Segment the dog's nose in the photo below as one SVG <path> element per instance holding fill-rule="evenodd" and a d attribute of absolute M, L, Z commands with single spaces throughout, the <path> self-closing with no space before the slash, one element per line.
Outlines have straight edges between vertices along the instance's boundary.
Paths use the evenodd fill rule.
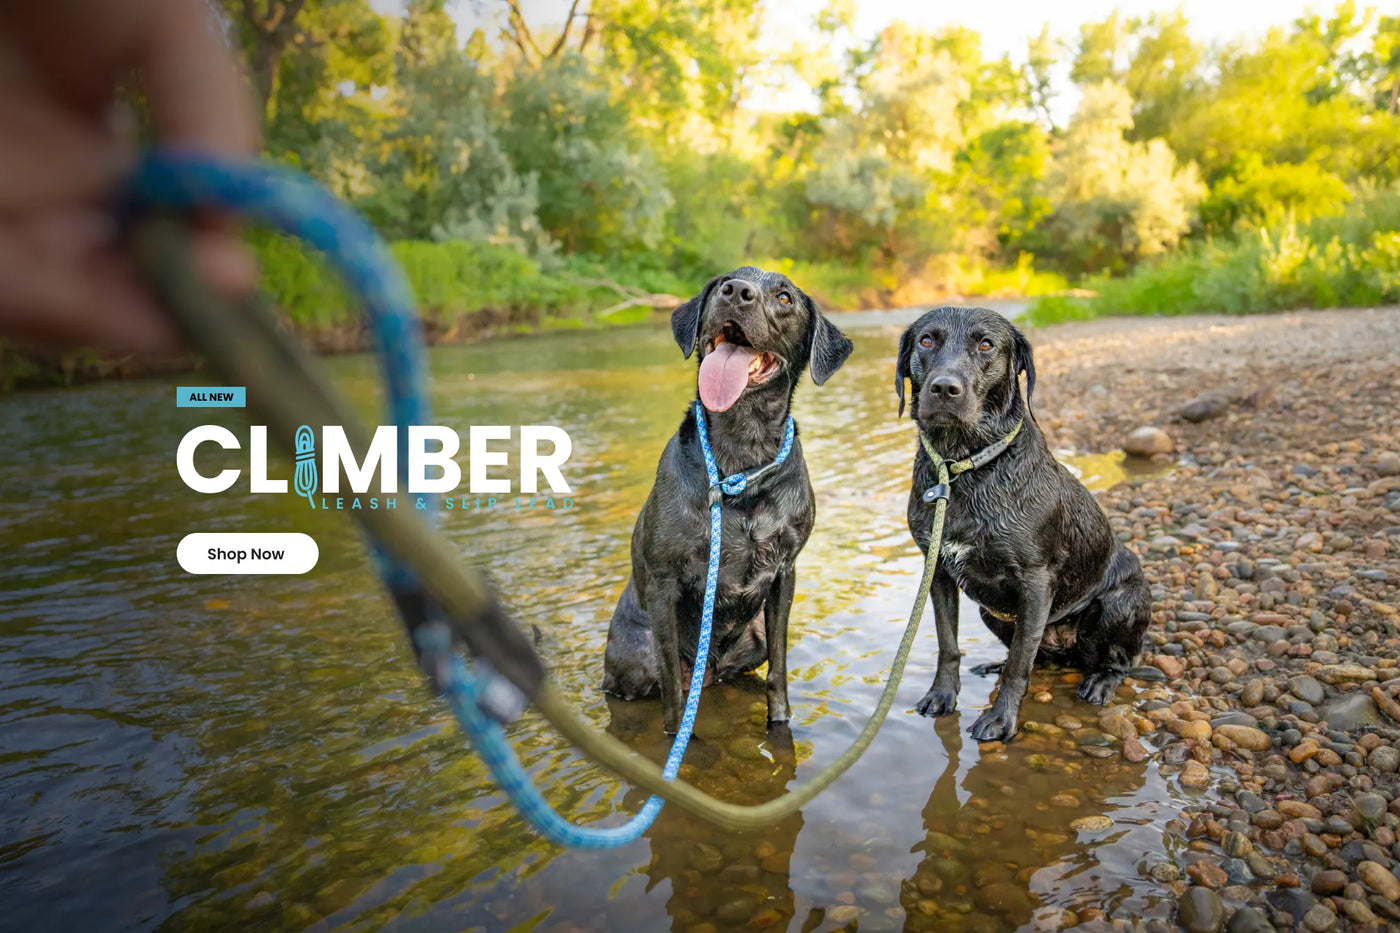
<path fill-rule="evenodd" d="M 964 390 L 960 382 L 952 376 L 938 376 L 930 381 L 930 391 L 936 395 L 945 396 L 950 398 L 960 396 Z"/>
<path fill-rule="evenodd" d="M 734 306 L 743 307 L 752 305 L 757 297 L 757 287 L 750 282 L 740 279 L 730 279 L 720 286 L 720 295 Z"/>

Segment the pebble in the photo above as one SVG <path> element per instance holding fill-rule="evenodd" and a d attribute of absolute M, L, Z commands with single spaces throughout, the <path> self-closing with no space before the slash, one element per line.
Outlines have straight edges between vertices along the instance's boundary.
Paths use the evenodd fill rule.
<path fill-rule="evenodd" d="M 1246 906 L 1239 909 L 1231 916 L 1226 928 L 1227 933 L 1274 933 L 1274 927 L 1263 912 L 1255 908 Z"/>
<path fill-rule="evenodd" d="M 1122 755 L 1124 759 L 1130 762 L 1137 763 L 1144 761 L 1150 756 L 1146 748 L 1136 736 L 1132 736 L 1124 739 L 1122 746 Z"/>
<path fill-rule="evenodd" d="M 1224 905 L 1217 894 L 1210 889 L 1198 886 L 1190 886 L 1177 900 L 1177 920 L 1190 933 L 1217 933 L 1223 926 L 1225 919 Z"/>
<path fill-rule="evenodd" d="M 1211 862 L 1202 860 L 1188 865 L 1186 869 L 1186 874 L 1195 884 L 1214 889 L 1221 888 L 1231 880 L 1223 868 Z"/>
<path fill-rule="evenodd" d="M 1346 732 L 1363 727 L 1377 724 L 1379 720 L 1377 707 L 1371 697 L 1361 692 L 1354 692 L 1337 697 L 1318 709 L 1318 716 L 1327 721 L 1333 729 Z"/>
<path fill-rule="evenodd" d="M 1156 862 L 1148 869 L 1148 875 L 1154 880 L 1160 883 L 1167 884 L 1177 881 L 1180 877 L 1180 873 L 1177 867 L 1170 862 Z"/>
<path fill-rule="evenodd" d="M 1353 801 L 1356 812 L 1360 817 L 1364 828 L 1369 831 L 1375 828 L 1384 818 L 1388 811 L 1388 801 L 1381 795 L 1374 793 L 1363 793 L 1356 796 Z"/>
<path fill-rule="evenodd" d="M 1302 920 L 1302 927 L 1315 933 L 1323 933 L 1333 927 L 1336 923 L 1336 914 L 1321 903 L 1309 909 L 1305 914 Z"/>
<path fill-rule="evenodd" d="M 1393 773 L 1400 769 L 1400 751 L 1392 746 L 1382 746 L 1377 748 L 1368 755 L 1367 762 L 1370 766 L 1382 772 Z"/>
<path fill-rule="evenodd" d="M 1210 782 L 1210 775 L 1205 766 L 1194 760 L 1186 762 L 1179 776 L 1180 783 L 1186 787 L 1204 787 Z"/>
<path fill-rule="evenodd" d="M 1222 849 L 1230 856 L 1242 858 L 1250 854 L 1253 849 L 1253 845 L 1247 836 L 1240 832 L 1231 831 L 1225 832 L 1221 840 Z"/>
<path fill-rule="evenodd" d="M 1079 832 L 1102 832 L 1112 827 L 1113 823 L 1109 817 L 1101 815 L 1090 815 L 1073 820 L 1069 825 L 1073 829 Z"/>
<path fill-rule="evenodd" d="M 1256 752 L 1264 751 L 1272 747 L 1272 740 L 1265 732 L 1250 726 L 1223 724 L 1215 730 L 1217 734 L 1238 746 Z"/>
<path fill-rule="evenodd" d="M 1181 736 L 1186 739 L 1190 739 L 1200 743 L 1207 742 L 1211 739 L 1212 730 L 1210 724 L 1205 721 L 1196 720 L 1184 722 L 1179 728 Z"/>
<path fill-rule="evenodd" d="M 1300 674 L 1288 679 L 1289 690 L 1300 699 L 1310 704 L 1315 705 L 1322 703 L 1325 698 L 1324 686 L 1314 678 L 1308 675 Z"/>
<path fill-rule="evenodd" d="M 1366 860 L 1358 863 L 1356 867 L 1356 873 L 1361 882 L 1381 896 L 1392 903 L 1400 901 L 1400 883 L 1391 872 L 1375 861 Z"/>
<path fill-rule="evenodd" d="M 1099 728 L 1103 732 L 1121 740 L 1131 737 L 1136 738 L 1138 734 L 1137 730 L 1129 720 L 1124 715 L 1117 713 L 1106 713 L 1099 718 Z"/>
<path fill-rule="evenodd" d="M 1171 437 L 1162 429 L 1150 426 L 1144 426 L 1133 431 L 1126 439 L 1123 444 L 1124 451 L 1130 455 L 1142 457 L 1150 457 L 1157 454 L 1170 454 L 1173 450 L 1175 445 Z"/>
<path fill-rule="evenodd" d="M 1194 423 L 1199 423 L 1222 415 L 1230 408 L 1230 400 L 1225 396 L 1215 393 L 1203 393 L 1182 406 L 1179 413 L 1183 420 Z"/>
<path fill-rule="evenodd" d="M 1349 879 L 1345 872 L 1335 869 L 1326 869 L 1315 874 L 1311 879 L 1310 888 L 1313 893 L 1323 897 L 1338 894 L 1346 887 Z"/>
<path fill-rule="evenodd" d="M 851 905 L 839 905 L 826 910 L 826 918 L 838 926 L 842 926 L 858 919 L 862 913 L 861 908 Z"/>

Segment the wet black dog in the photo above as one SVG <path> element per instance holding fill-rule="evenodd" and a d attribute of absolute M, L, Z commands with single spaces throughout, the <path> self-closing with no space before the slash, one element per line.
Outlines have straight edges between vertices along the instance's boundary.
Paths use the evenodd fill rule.
<path fill-rule="evenodd" d="M 1096 499 L 1051 453 L 1029 407 L 1036 379 L 1032 350 L 1024 335 L 1001 316 L 986 309 L 938 308 L 922 316 L 901 337 L 896 374 L 902 416 L 906 377 L 912 388 L 911 416 L 941 456 L 956 462 L 1004 439 L 1019 421 L 1023 426 L 1012 444 L 991 462 L 962 474 L 952 481 L 939 560 L 931 595 L 940 647 L 936 678 L 916 709 L 927 717 L 953 712 L 960 684 L 957 633 L 959 588 L 981 607 L 983 622 L 1009 649 L 993 705 L 968 729 L 978 741 L 1005 740 L 1017 733 L 1019 709 L 1035 662 L 1072 666 L 1085 672 L 1078 696 L 1097 705 L 1108 702 L 1139 654 L 1150 615 L 1150 597 L 1138 558 L 1118 541 Z M 918 545 L 927 553 L 935 507 L 922 494 L 937 482 L 933 463 L 920 444 L 915 459 L 907 522 Z M 1027 377 L 1024 401 L 1018 377 L 1023 371 Z"/>
<path fill-rule="evenodd" d="M 809 361 L 813 380 L 821 386 L 842 366 L 853 348 L 850 340 L 820 314 L 814 302 L 783 275 L 746 267 L 711 280 L 699 295 L 672 313 L 672 333 L 687 357 L 699 349 L 698 397 L 706 410 L 708 434 L 720 476 L 765 466 L 775 459 L 782 442 L 793 393 Z M 707 572 L 710 535 L 710 491 L 692 405 L 660 458 L 655 482 L 631 536 L 632 576 L 615 610 L 606 645 L 604 691 L 629 700 L 661 692 L 665 730 L 674 733 L 680 724 L 684 689 L 694 662 Z M 768 660 L 767 703 L 770 723 L 789 719 L 786 670 L 787 622 L 795 585 L 794 563 L 812 528 L 815 503 L 799 440 L 785 461 L 735 496 L 724 496 L 721 560 L 707 676 L 722 680 L 752 670 Z"/>

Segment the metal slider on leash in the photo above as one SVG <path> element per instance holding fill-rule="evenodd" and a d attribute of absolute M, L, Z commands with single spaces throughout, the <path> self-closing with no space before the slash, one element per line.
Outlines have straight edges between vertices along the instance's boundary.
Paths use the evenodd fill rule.
<path fill-rule="evenodd" d="M 952 461 L 936 456 L 928 438 L 921 433 L 920 441 L 932 461 L 936 476 L 946 471 L 949 477 L 947 482 L 940 482 L 926 489 L 922 495 L 923 503 L 933 503 L 939 500 L 948 500 L 951 492 L 951 482 L 961 474 L 985 465 L 1007 450 L 1019 434 L 1024 422 L 1018 422 L 1014 428 L 1004 437 L 962 460 Z"/>
<path fill-rule="evenodd" d="M 770 462 L 750 471 L 733 474 L 710 485 L 709 490 L 709 505 L 722 504 L 723 495 L 737 495 L 745 491 L 749 485 L 777 466 L 778 462 Z"/>

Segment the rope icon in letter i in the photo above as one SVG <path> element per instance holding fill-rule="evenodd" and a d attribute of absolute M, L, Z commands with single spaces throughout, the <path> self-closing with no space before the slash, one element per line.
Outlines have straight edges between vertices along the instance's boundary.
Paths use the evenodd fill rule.
<path fill-rule="evenodd" d="M 319 491 L 318 472 L 315 460 L 315 434 L 309 426 L 303 425 L 297 429 L 295 437 L 295 466 L 294 483 L 297 494 L 306 497 L 312 508 L 317 508 L 313 495 Z"/>

